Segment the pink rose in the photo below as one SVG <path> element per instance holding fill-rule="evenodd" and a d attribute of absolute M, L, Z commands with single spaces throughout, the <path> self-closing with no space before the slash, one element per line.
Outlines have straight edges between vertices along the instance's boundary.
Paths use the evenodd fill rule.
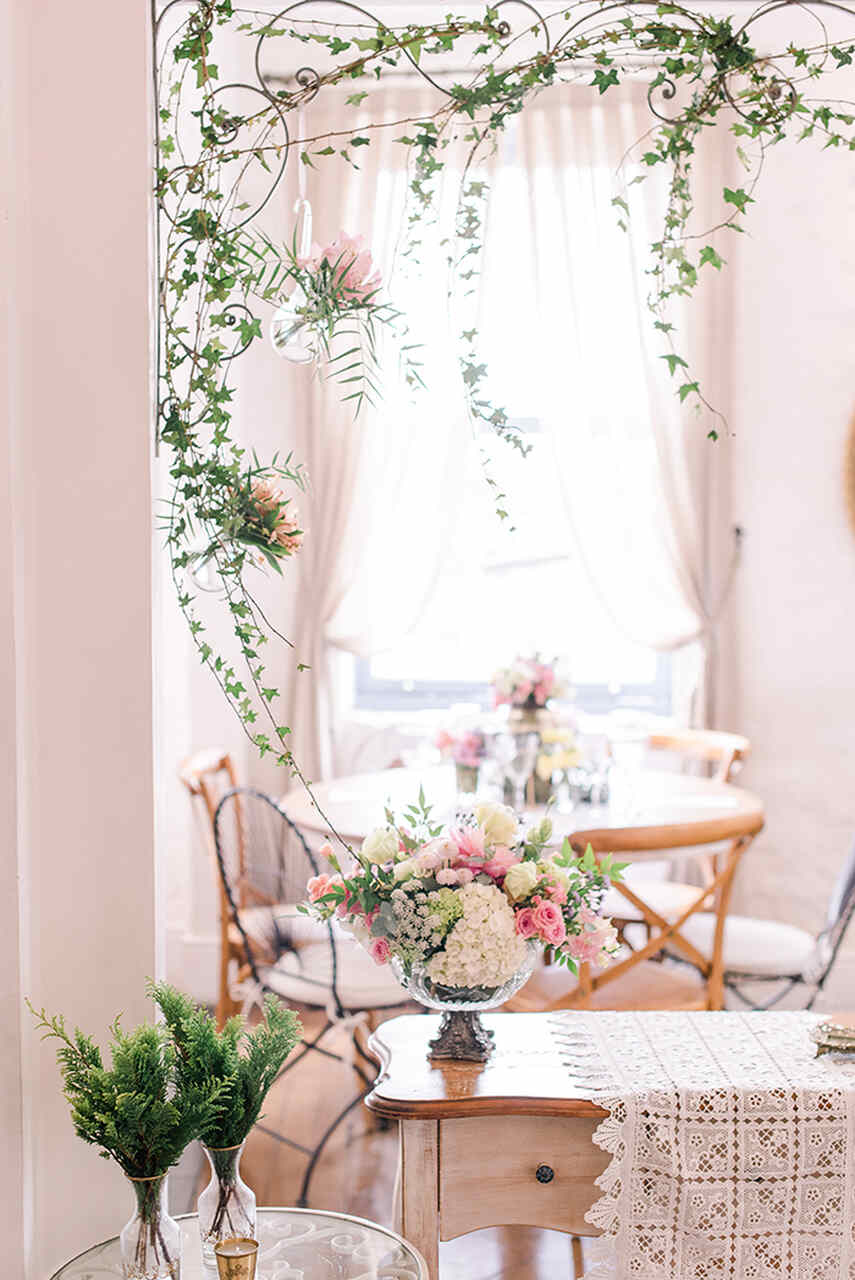
<path fill-rule="evenodd" d="M 545 942 L 553 946 L 560 945 L 566 938 L 566 926 L 561 909 L 552 901 L 542 901 L 534 910 L 534 923 L 538 933 Z"/>
<path fill-rule="evenodd" d="M 382 937 L 372 939 L 368 949 L 371 957 L 378 965 L 387 964 L 391 955 L 391 950 L 387 939 Z"/>
<path fill-rule="evenodd" d="M 506 846 L 497 844 L 494 848 L 492 859 L 484 864 L 483 870 L 495 879 L 503 877 L 511 866 L 520 861 L 519 855 Z"/>
<path fill-rule="evenodd" d="M 525 939 L 534 937 L 538 932 L 534 917 L 535 913 L 532 908 L 526 907 L 516 913 L 516 931 L 518 935 Z"/>
<path fill-rule="evenodd" d="M 457 881 L 461 886 L 469 883 L 474 880 L 475 872 L 471 869 L 467 867 L 460 867 L 456 869 Z"/>

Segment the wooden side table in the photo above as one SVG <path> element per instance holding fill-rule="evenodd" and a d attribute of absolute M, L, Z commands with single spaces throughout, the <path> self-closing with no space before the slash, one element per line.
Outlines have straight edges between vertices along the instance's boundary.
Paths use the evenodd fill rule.
<path fill-rule="evenodd" d="M 583 1218 L 599 1194 L 594 1182 L 611 1158 L 591 1141 L 595 1129 L 607 1113 L 585 1096 L 585 1086 L 574 1078 L 554 1033 L 555 1016 L 547 1013 L 483 1015 L 483 1022 L 495 1030 L 495 1052 L 488 1064 L 427 1061 L 428 1041 L 437 1033 L 437 1016 L 407 1015 L 384 1022 L 369 1040 L 369 1050 L 382 1069 L 366 1104 L 374 1113 L 400 1120 L 399 1180 L 401 1233 L 425 1257 L 432 1280 L 438 1280 L 438 1243 L 485 1227 L 516 1224 L 555 1229 L 581 1236 L 598 1234 Z M 581 1275 L 580 1258 L 574 1253 L 577 1275 Z"/>

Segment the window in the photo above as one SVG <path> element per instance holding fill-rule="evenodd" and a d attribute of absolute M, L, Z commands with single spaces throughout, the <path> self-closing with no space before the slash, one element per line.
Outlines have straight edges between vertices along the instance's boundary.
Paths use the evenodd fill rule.
<path fill-rule="evenodd" d="M 552 433 L 541 425 L 560 418 L 572 430 L 572 412 L 600 412 L 598 404 L 575 399 L 572 367 L 563 376 L 543 378 L 536 375 L 548 350 L 551 362 L 562 359 L 553 339 L 580 319 L 569 314 L 562 296 L 549 297 L 545 312 L 538 302 L 532 246 L 529 179 L 515 160 L 514 136 L 511 132 L 491 200 L 480 293 L 479 346 L 489 370 L 489 395 L 495 404 L 503 405 L 532 448 L 526 459 L 485 429 L 460 465 L 467 470 L 454 539 L 432 595 L 414 629 L 392 649 L 355 663 L 355 704 L 360 708 L 415 709 L 467 701 L 490 705 L 489 679 L 493 671 L 519 654 L 561 659 L 581 709 L 599 713 L 627 704 L 665 715 L 671 711 L 671 660 L 623 635 L 600 599 L 581 560 L 569 518 Z M 648 403 L 634 391 L 644 380 L 633 321 L 637 311 L 632 274 L 606 257 L 602 289 L 591 294 L 613 319 L 599 330 L 610 335 L 612 347 L 592 350 L 594 386 L 620 372 L 627 391 L 617 410 L 621 431 L 621 464 L 635 484 L 650 465 L 644 419 Z M 430 384 L 445 403 L 460 403 L 456 369 L 439 358 L 439 337 L 425 337 L 426 354 L 435 359 Z M 495 515 L 493 493 L 479 473 L 479 453 L 506 500 L 511 519 L 503 523 Z M 613 173 L 601 164 L 586 171 L 587 180 L 610 192 Z M 414 298 L 409 314 L 425 313 L 426 298 Z M 598 446 L 607 452 L 611 441 L 605 437 Z M 435 334 L 443 326 L 437 312 Z"/>
<path fill-rule="evenodd" d="M 493 671 L 519 654 L 539 653 L 562 660 L 581 710 L 600 713 L 621 705 L 641 706 L 660 715 L 670 712 L 670 659 L 633 643 L 620 633 L 602 605 L 576 555 L 560 489 L 550 435 L 529 432 L 530 454 L 523 462 L 514 451 L 491 436 L 480 439 L 490 471 L 507 495 L 515 530 L 496 519 L 489 490 L 477 472 L 477 457 L 469 458 L 471 478 L 454 545 L 455 552 L 443 568 L 436 590 L 417 626 L 394 649 L 356 662 L 356 707 L 397 710 L 444 706 L 465 700 L 490 705 L 489 679 Z"/>

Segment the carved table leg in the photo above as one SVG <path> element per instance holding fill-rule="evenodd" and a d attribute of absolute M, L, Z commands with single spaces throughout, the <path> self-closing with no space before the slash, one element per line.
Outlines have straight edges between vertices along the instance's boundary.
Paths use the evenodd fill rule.
<path fill-rule="evenodd" d="M 439 1219 L 439 1161 L 438 1120 L 402 1119 L 400 1123 L 400 1158 L 399 1169 L 401 1218 L 400 1233 L 421 1252 L 427 1264 L 430 1280 L 439 1280 L 438 1261 Z"/>

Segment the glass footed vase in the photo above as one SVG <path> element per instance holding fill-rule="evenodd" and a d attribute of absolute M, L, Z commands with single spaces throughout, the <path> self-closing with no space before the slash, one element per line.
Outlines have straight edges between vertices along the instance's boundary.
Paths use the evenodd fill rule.
<path fill-rule="evenodd" d="M 124 1280 L 176 1280 L 180 1276 L 181 1234 L 179 1224 L 166 1213 L 164 1200 L 166 1173 L 154 1177 L 142 1178 L 129 1177 L 136 1196 L 136 1211 L 120 1234 L 120 1253 Z"/>
<path fill-rule="evenodd" d="M 468 988 L 444 986 L 432 981 L 423 968 L 414 965 L 408 976 L 397 957 L 392 958 L 391 965 L 400 983 L 416 1001 L 442 1014 L 438 1033 L 429 1043 L 429 1060 L 434 1061 L 451 1060 L 485 1062 L 491 1056 L 494 1046 L 494 1032 L 483 1025 L 480 1019 L 480 1012 L 498 1008 L 515 994 L 528 980 L 533 970 L 538 950 L 537 944 L 529 940 L 526 944 L 525 958 L 519 968 L 503 983 L 495 987 L 481 986 Z"/>
<path fill-rule="evenodd" d="M 213 1148 L 203 1147 L 211 1169 L 211 1180 L 199 1196 L 197 1208 L 202 1250 L 203 1266 L 216 1274 L 217 1266 L 214 1248 L 219 1241 L 232 1237 L 255 1238 L 256 1216 L 256 1198 L 254 1192 L 241 1179 L 239 1165 L 244 1143 L 227 1148 Z"/>

